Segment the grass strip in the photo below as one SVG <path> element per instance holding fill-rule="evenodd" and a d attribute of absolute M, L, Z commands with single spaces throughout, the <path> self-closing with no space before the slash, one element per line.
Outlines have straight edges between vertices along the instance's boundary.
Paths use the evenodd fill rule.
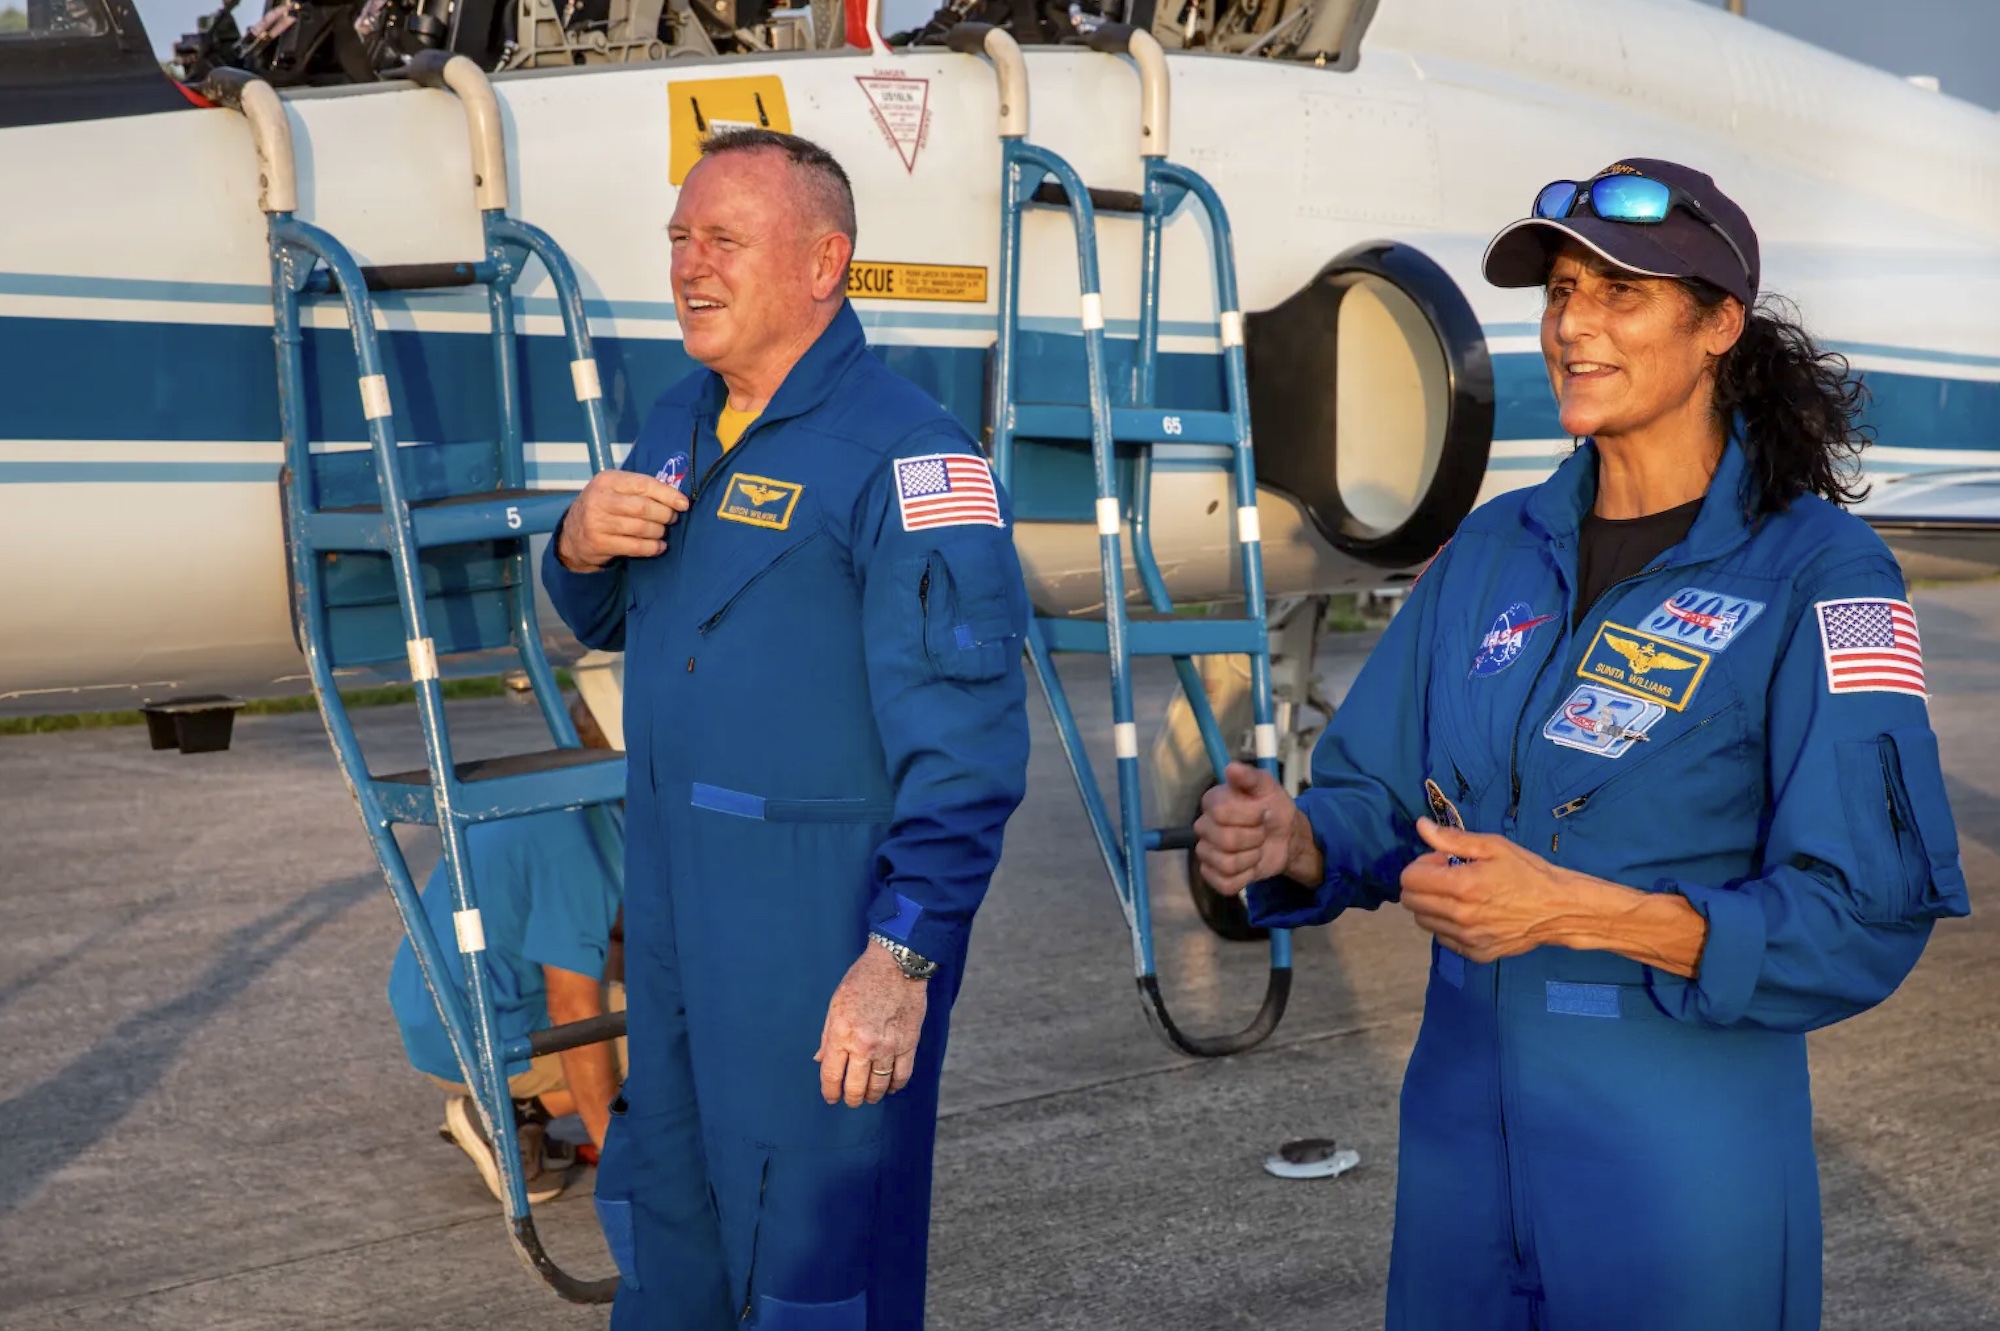
<path fill-rule="evenodd" d="M 116 710 L 0 718 L 0 736 L 43 733 L 144 724 L 145 717 L 140 710 Z M 359 708 L 414 704 L 415 692 L 412 685 L 390 685 L 340 691 L 345 706 Z M 441 681 L 445 700 L 502 697 L 511 691 L 500 675 Z M 280 715 L 316 711 L 316 699 L 310 694 L 248 700 L 238 715 Z M 574 680 L 567 670 L 557 670 L 558 687 L 566 691 L 574 689 Z"/>

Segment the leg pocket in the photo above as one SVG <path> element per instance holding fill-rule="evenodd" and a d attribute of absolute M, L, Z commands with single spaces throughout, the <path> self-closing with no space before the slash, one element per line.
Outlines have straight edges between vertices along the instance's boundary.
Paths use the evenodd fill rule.
<path fill-rule="evenodd" d="M 801 1304 L 766 1296 L 760 1300 L 754 1325 L 758 1331 L 867 1331 L 867 1302 L 865 1292 L 837 1302 L 814 1304 Z"/>
<path fill-rule="evenodd" d="M 594 1205 L 606 1243 L 623 1283 L 635 1290 L 642 1289 L 634 1248 L 633 1184 L 626 1102 L 622 1094 L 613 1101 L 595 1182 Z"/>
<path fill-rule="evenodd" d="M 876 1240 L 880 1184 L 880 1143 L 862 1145 L 827 1149 L 772 1150 L 767 1156 L 743 1307 L 758 1328 L 804 1331 L 865 1331 L 866 1297 Z"/>

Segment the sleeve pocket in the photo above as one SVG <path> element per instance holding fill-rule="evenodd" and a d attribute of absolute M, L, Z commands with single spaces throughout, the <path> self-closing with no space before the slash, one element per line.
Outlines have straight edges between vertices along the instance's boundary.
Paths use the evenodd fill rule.
<path fill-rule="evenodd" d="M 985 682 L 1002 678 L 1021 649 L 1021 636 L 1026 616 L 1026 593 L 1014 571 L 1013 560 L 989 557 L 981 542 L 973 545 L 929 551 L 921 561 L 912 561 L 918 568 L 918 600 L 924 650 L 933 679 L 961 682 Z"/>
<path fill-rule="evenodd" d="M 1861 881 L 1853 885 L 1864 918 L 1877 923 L 1898 923 L 1970 913 L 1954 824 L 1942 778 L 1936 738 L 1926 727 L 1903 727 L 1867 740 L 1846 741 L 1838 746 L 1838 765 L 1843 804 Z"/>

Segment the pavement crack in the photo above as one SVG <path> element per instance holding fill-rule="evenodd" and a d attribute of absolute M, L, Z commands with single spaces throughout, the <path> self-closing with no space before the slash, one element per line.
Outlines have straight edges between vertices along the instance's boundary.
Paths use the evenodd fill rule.
<path fill-rule="evenodd" d="M 1183 1058 L 1178 1061 L 1101 1078 L 1093 1081 L 943 1110 L 938 1115 L 940 1121 L 972 1117 L 1004 1109 L 1043 1102 L 1131 1083 L 1198 1070 L 1205 1066 L 1269 1057 L 1317 1044 L 1374 1032 L 1401 1023 L 1402 1019 L 1389 1019 L 1303 1035 L 1281 1041 L 1270 1041 L 1250 1052 L 1218 1059 Z"/>
<path fill-rule="evenodd" d="M 202 1286 L 217 1284 L 263 1273 L 302 1265 L 386 1245 L 401 1243 L 413 1238 L 491 1222 L 490 1213 L 455 1219 L 352 1243 L 138 1290 L 39 1310 L 39 1314 L 75 1312 L 95 1308 L 114 1308 Z"/>

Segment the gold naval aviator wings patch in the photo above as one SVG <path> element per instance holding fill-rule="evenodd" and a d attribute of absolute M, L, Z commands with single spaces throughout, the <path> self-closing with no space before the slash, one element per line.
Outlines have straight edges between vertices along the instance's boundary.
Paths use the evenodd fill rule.
<path fill-rule="evenodd" d="M 1709 653 L 1608 621 L 1600 627 L 1576 673 L 1586 680 L 1660 703 L 1671 710 L 1684 710 L 1706 673 L 1712 659 Z"/>
<path fill-rule="evenodd" d="M 801 484 L 737 472 L 732 476 L 717 506 L 717 516 L 723 519 L 779 531 L 787 529 L 802 490 Z"/>

